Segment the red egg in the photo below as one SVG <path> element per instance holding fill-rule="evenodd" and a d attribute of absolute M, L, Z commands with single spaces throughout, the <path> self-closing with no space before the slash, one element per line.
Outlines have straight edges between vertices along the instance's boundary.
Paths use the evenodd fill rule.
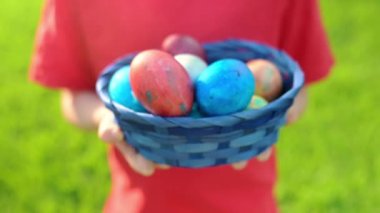
<path fill-rule="evenodd" d="M 270 61 L 261 59 L 247 61 L 247 65 L 252 72 L 255 78 L 256 83 L 255 94 L 260 96 L 269 101 L 273 100 L 279 96 L 282 90 L 282 80 L 280 72 L 278 68 Z"/>
<path fill-rule="evenodd" d="M 130 76 L 131 85 L 136 97 L 148 111 L 154 114 L 162 116 L 179 116 L 187 114 L 191 111 L 193 102 L 193 88 L 191 79 L 183 67 L 169 54 L 165 52 L 157 50 L 147 50 L 136 55 L 131 64 L 130 69 L 131 69 Z"/>
<path fill-rule="evenodd" d="M 205 52 L 202 46 L 197 40 L 190 36 L 186 35 L 176 34 L 172 34 L 165 38 L 162 44 L 162 49 L 167 52 L 173 55 L 181 54 L 186 53 L 196 55 L 203 59 L 207 58 L 205 56 Z"/>

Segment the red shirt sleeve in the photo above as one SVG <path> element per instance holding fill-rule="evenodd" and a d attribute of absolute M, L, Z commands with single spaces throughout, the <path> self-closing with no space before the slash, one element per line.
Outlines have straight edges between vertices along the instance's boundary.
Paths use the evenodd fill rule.
<path fill-rule="evenodd" d="M 86 62 L 85 50 L 81 41 L 80 29 L 76 20 L 74 7 L 71 0 L 47 0 L 37 32 L 34 52 L 30 68 L 30 79 L 50 88 L 66 88 L 78 90 L 93 90 L 95 83 L 95 76 L 90 72 L 89 66 Z"/>
<path fill-rule="evenodd" d="M 301 66 L 305 74 L 306 84 L 320 80 L 324 77 L 327 76 L 333 64 L 333 59 L 325 31 L 323 25 L 320 14 L 319 6 L 317 0 L 287 0 L 288 4 L 283 19 L 284 22 L 282 30 L 282 35 L 280 43 L 280 47 L 290 54 Z"/>

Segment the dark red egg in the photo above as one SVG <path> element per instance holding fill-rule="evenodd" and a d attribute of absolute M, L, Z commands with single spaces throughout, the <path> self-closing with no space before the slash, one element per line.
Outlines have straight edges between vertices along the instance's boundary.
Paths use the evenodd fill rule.
<path fill-rule="evenodd" d="M 130 80 L 132 89 L 136 97 L 148 111 L 154 114 L 162 116 L 180 116 L 188 114 L 191 111 L 194 97 L 193 92 L 193 88 L 191 79 L 183 67 L 175 60 L 173 56 L 163 51 L 157 50 L 147 50 L 136 55 L 131 64 Z"/>
<path fill-rule="evenodd" d="M 173 55 L 181 54 L 186 53 L 196 55 L 202 58 L 202 59 L 206 59 L 205 52 L 202 46 L 196 39 L 192 37 L 187 35 L 177 34 L 173 34 L 168 36 L 164 39 L 164 40 L 162 44 L 162 49 L 167 52 Z"/>

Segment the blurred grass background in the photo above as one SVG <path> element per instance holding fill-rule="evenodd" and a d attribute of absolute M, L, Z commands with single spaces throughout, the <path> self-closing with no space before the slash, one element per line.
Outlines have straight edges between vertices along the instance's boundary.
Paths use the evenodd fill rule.
<path fill-rule="evenodd" d="M 379 78 L 380 66 L 379 57 L 380 39 L 374 35 L 380 35 L 378 12 L 380 8 L 380 0 L 356 0 L 322 0 L 321 5 L 326 26 L 337 61 L 335 68 L 328 80 L 311 88 L 310 93 L 312 98 L 307 113 L 299 123 L 284 130 L 278 147 L 280 180 L 277 189 L 278 201 L 283 212 L 380 212 L 380 177 L 379 138 L 376 134 L 380 126 L 380 112 L 379 107 L 380 93 Z M 110 184 L 104 145 L 100 143 L 94 134 L 79 131 L 63 121 L 60 114 L 58 93 L 46 90 L 27 81 L 27 70 L 33 43 L 35 29 L 39 16 L 42 0 L 19 1 L 3 0 L 0 10 L 0 92 L 2 99 L 0 106 L 0 212 L 99 212 L 107 195 Z"/>

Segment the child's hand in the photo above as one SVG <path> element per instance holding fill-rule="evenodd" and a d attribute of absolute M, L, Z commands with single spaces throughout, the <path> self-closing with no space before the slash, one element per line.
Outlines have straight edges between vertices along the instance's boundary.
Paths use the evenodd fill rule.
<path fill-rule="evenodd" d="M 125 142 L 123 138 L 123 135 L 117 124 L 115 122 L 113 114 L 109 111 L 105 112 L 100 121 L 98 131 L 98 136 L 104 141 L 108 143 L 113 144 L 117 147 L 124 157 L 125 159 L 133 170 L 138 173 L 145 176 L 149 176 L 153 174 L 156 168 L 165 169 L 169 169 L 169 166 L 156 164 L 151 161 L 146 159 L 142 156 L 136 152 L 136 150 Z"/>
<path fill-rule="evenodd" d="M 152 162 L 146 159 L 135 151 L 135 149 L 123 141 L 123 137 L 122 133 L 117 125 L 114 120 L 113 114 L 107 110 L 107 111 L 100 121 L 98 132 L 99 137 L 103 140 L 107 142 L 115 145 L 121 152 L 133 170 L 145 176 L 151 176 L 157 168 L 164 169 L 171 168 L 166 165 L 159 165 Z M 307 88 L 303 87 L 295 99 L 293 104 L 290 108 L 287 113 L 287 124 L 291 124 L 298 120 L 301 116 L 305 110 L 307 105 Z M 257 160 L 264 162 L 270 158 L 272 149 L 271 147 L 264 152 L 257 156 Z M 244 169 L 248 163 L 248 161 L 242 161 L 237 163 L 232 164 L 232 168 L 239 170 Z"/>
<path fill-rule="evenodd" d="M 85 91 L 77 91 L 64 89 L 62 92 L 61 100 L 64 117 L 71 123 L 83 129 L 93 130 L 97 130 L 99 136 L 102 140 L 115 145 L 121 152 L 133 170 L 145 176 L 153 175 L 155 168 L 168 168 L 168 166 L 156 165 L 152 162 L 145 159 L 140 155 L 129 145 L 123 141 L 123 137 L 122 133 L 114 120 L 112 112 L 105 108 L 95 92 Z"/>
<path fill-rule="evenodd" d="M 104 115 L 100 121 L 98 130 L 98 134 L 101 139 L 106 142 L 115 145 L 123 155 L 125 159 L 133 170 L 138 173 L 145 176 L 150 176 L 154 173 L 155 169 L 167 169 L 171 167 L 167 165 L 156 164 L 151 161 L 146 159 L 142 156 L 136 152 L 136 150 L 125 142 L 123 138 L 123 135 L 117 124 L 115 122 L 113 114 L 107 110 Z M 270 147 L 256 158 L 260 161 L 265 161 L 270 158 L 271 151 Z M 242 161 L 237 163 L 232 164 L 232 167 L 238 170 L 244 169 L 247 164 L 247 161 Z"/>
<path fill-rule="evenodd" d="M 262 162 L 263 162 L 267 161 L 270 157 L 272 152 L 272 147 L 270 147 L 267 149 L 255 158 L 259 161 Z M 232 164 L 232 167 L 237 170 L 241 170 L 245 168 L 247 166 L 248 162 L 249 161 L 240 161 L 240 162 Z"/>
<path fill-rule="evenodd" d="M 287 124 L 291 124 L 295 122 L 299 119 L 306 109 L 307 103 L 307 88 L 303 87 L 298 94 L 295 99 L 292 106 L 290 108 L 287 113 L 286 120 Z M 266 161 L 270 158 L 271 154 L 272 148 L 270 147 L 262 153 L 261 154 L 257 156 L 257 160 L 261 161 L 262 162 Z M 244 169 L 249 161 L 242 161 L 232 165 L 232 167 L 238 170 Z"/>
<path fill-rule="evenodd" d="M 293 104 L 290 108 L 287 113 L 287 124 L 291 124 L 295 122 L 299 119 L 306 109 L 307 105 L 308 98 L 307 95 L 307 87 L 303 87 L 295 98 Z"/>

